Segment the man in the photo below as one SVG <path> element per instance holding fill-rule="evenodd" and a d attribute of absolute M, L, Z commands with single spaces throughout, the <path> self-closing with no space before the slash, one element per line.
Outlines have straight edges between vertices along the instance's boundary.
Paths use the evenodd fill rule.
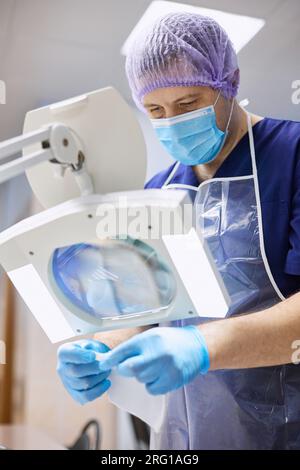
<path fill-rule="evenodd" d="M 115 366 L 124 376 L 135 376 L 153 394 L 169 393 L 167 414 L 160 434 L 156 436 L 156 447 L 170 449 L 300 449 L 300 375 L 298 367 L 292 364 L 293 342 L 300 338 L 300 243 L 300 123 L 266 118 L 247 113 L 237 104 L 236 97 L 239 84 L 239 72 L 236 55 L 227 34 L 214 20 L 195 14 L 177 13 L 164 16 L 149 29 L 140 33 L 133 44 L 126 61 L 126 71 L 136 104 L 148 114 L 159 139 L 177 162 L 151 179 L 146 188 L 192 186 L 197 190 L 196 205 L 201 229 L 231 298 L 229 318 L 219 321 L 200 320 L 175 322 L 171 327 L 140 329 L 97 335 L 94 341 L 66 345 L 60 348 L 58 370 L 67 390 L 81 403 L 97 398 L 109 388 L 109 372 Z M 93 351 L 109 351 L 100 366 Z"/>

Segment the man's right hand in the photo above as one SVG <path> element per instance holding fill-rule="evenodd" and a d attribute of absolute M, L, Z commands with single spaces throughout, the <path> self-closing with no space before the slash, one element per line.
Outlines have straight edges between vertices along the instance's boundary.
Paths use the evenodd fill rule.
<path fill-rule="evenodd" d="M 99 367 L 100 363 L 96 358 L 95 352 L 106 353 L 111 349 L 103 343 L 96 340 L 82 340 L 64 344 L 58 348 L 58 356 L 57 371 L 65 387 L 74 400 L 82 404 L 92 401 L 104 394 L 109 388 L 111 384 L 107 378 L 111 371 L 101 372 Z"/>

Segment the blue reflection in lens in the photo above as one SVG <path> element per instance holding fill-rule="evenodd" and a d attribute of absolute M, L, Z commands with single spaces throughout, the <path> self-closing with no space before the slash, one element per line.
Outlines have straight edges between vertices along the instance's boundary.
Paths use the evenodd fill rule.
<path fill-rule="evenodd" d="M 101 318 L 135 314 L 165 308 L 170 304 L 175 296 L 176 288 L 175 280 L 170 269 L 158 256 L 155 250 L 143 242 L 129 238 L 125 240 L 110 240 L 97 244 L 82 243 L 61 248 L 55 249 L 52 260 L 52 271 L 57 287 L 71 303 L 85 312 L 95 317 Z"/>

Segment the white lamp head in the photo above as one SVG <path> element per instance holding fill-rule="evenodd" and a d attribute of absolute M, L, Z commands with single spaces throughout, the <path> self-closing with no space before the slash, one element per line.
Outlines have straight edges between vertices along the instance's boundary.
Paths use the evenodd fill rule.
<path fill-rule="evenodd" d="M 95 193 L 100 194 L 117 191 L 128 191 L 143 188 L 146 175 L 146 148 L 142 132 L 133 112 L 118 92 L 113 88 L 109 87 L 98 90 L 64 101 L 47 106 L 31 111 L 26 114 L 24 126 L 24 133 L 30 132 L 49 124 L 58 122 L 70 128 L 76 138 L 78 146 L 84 154 L 87 171 L 92 177 Z M 45 208 L 52 207 L 60 203 L 81 196 L 76 179 L 76 175 L 69 170 L 60 177 L 55 164 L 48 162 L 44 162 L 26 171 L 28 180 L 36 197 Z M 22 154 L 26 155 L 39 149 L 39 144 L 28 146 Z"/>

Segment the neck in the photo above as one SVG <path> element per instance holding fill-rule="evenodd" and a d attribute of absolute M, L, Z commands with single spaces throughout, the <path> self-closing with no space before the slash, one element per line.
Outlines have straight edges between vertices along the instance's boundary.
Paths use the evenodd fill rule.
<path fill-rule="evenodd" d="M 193 169 L 199 181 L 200 182 L 204 180 L 212 178 L 215 174 L 218 169 L 222 164 L 234 148 L 242 138 L 248 131 L 247 120 L 247 114 L 245 110 L 239 106 L 239 104 L 235 101 L 232 115 L 230 124 L 228 130 L 228 135 L 225 143 L 222 149 L 216 158 L 211 162 L 206 164 L 198 165 L 194 166 Z M 251 119 L 252 125 L 264 118 L 256 115 L 251 114 Z"/>

